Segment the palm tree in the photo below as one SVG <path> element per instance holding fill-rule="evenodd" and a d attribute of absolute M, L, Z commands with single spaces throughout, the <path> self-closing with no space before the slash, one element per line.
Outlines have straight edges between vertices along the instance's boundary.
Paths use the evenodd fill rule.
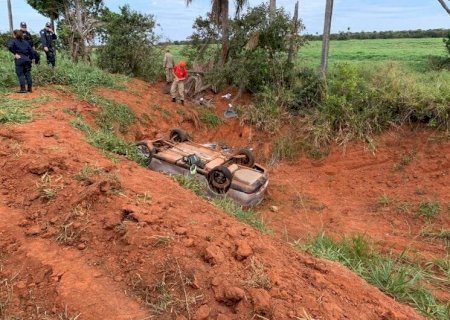
<path fill-rule="evenodd" d="M 12 13 L 11 0 L 7 0 L 8 13 L 9 23 L 10 31 L 12 35 L 14 27 L 13 24 L 13 18 Z"/>
<path fill-rule="evenodd" d="M 221 64 L 225 64 L 227 62 L 229 49 L 229 0 L 212 0 L 212 4 L 211 15 L 212 17 L 222 30 L 222 37 L 221 60 Z M 243 7 L 247 4 L 248 0 L 235 0 L 236 8 L 236 14 L 242 11 Z M 193 0 L 186 0 L 186 4 L 189 5 L 191 4 Z"/>

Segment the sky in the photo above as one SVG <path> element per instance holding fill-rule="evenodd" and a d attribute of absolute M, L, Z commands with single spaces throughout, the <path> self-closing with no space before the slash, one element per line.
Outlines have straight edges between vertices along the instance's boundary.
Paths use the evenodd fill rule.
<path fill-rule="evenodd" d="M 450 28 L 450 17 L 436 0 L 335 0 L 332 27 L 332 32 L 346 31 L 348 27 L 352 31 L 372 31 L 421 29 Z M 114 0 L 104 0 L 106 6 L 115 11 L 121 6 L 128 3 L 132 9 L 144 13 L 153 15 L 159 25 L 157 32 L 162 36 L 163 40 L 184 40 L 192 33 L 192 24 L 196 17 L 204 14 L 210 9 L 211 0 L 193 0 L 190 6 L 186 7 L 185 0 L 130 0 L 126 1 Z M 307 33 L 322 33 L 323 27 L 325 0 L 300 0 L 300 16 L 305 24 Z M 47 19 L 41 16 L 23 0 L 12 0 L 14 25 L 17 29 L 21 21 L 27 21 L 30 31 L 37 32 L 43 27 Z M 4 32 L 8 30 L 7 0 L 0 0 L 0 31 Z M 289 13 L 294 9 L 295 0 L 277 0 L 277 6 L 283 6 Z M 248 0 L 251 6 L 261 4 L 262 0 Z M 230 13 L 235 11 L 231 8 Z"/>

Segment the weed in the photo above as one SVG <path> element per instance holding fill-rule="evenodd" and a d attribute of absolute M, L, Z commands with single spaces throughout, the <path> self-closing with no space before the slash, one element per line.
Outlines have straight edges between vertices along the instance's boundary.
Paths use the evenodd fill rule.
<path fill-rule="evenodd" d="M 205 193 L 206 183 L 205 181 L 201 179 L 196 176 L 178 175 L 174 175 L 173 178 L 177 183 L 183 187 L 192 191 L 198 196 L 204 196 Z"/>
<path fill-rule="evenodd" d="M 101 174 L 103 171 L 102 169 L 94 167 L 92 167 L 88 164 L 85 164 L 81 171 L 80 171 L 75 175 L 75 179 L 80 182 L 91 183 L 91 178 L 94 176 Z"/>
<path fill-rule="evenodd" d="M 446 246 L 450 246 L 450 230 L 446 229 L 442 229 L 438 231 L 435 231 L 430 228 L 426 228 L 421 231 L 421 236 L 433 239 L 443 240 L 446 245 Z"/>
<path fill-rule="evenodd" d="M 164 247 L 168 246 L 173 239 L 174 239 L 172 235 L 156 235 L 151 238 L 155 239 L 153 246 L 158 247 Z"/>
<path fill-rule="evenodd" d="M 439 303 L 431 293 L 422 283 L 426 275 L 425 271 L 418 267 L 408 264 L 404 258 L 404 254 L 398 257 L 394 257 L 391 255 L 384 256 L 372 250 L 367 240 L 363 237 L 359 235 L 352 237 L 351 239 L 345 238 L 340 241 L 335 241 L 328 237 L 323 233 L 310 240 L 304 245 L 294 241 L 294 246 L 298 249 L 307 251 L 316 256 L 339 262 L 355 272 L 369 282 L 400 301 L 410 304 L 428 317 L 436 319 L 448 319 L 450 315 L 450 310 L 446 305 Z"/>
<path fill-rule="evenodd" d="M 57 188 L 62 188 L 62 185 L 57 183 L 60 183 L 62 179 L 62 176 L 57 177 L 54 181 L 53 177 L 47 172 L 42 175 L 40 180 L 36 183 L 38 191 L 41 197 L 42 198 L 46 200 L 51 200 L 55 198 L 57 194 Z"/>
<path fill-rule="evenodd" d="M 226 213 L 234 217 L 240 221 L 245 223 L 265 234 L 269 234 L 272 232 L 267 227 L 264 222 L 261 218 L 257 218 L 254 212 L 250 210 L 244 210 L 242 206 L 239 205 L 235 202 L 229 198 L 225 197 L 224 198 L 220 198 L 212 200 L 211 203 L 223 210 Z"/>
<path fill-rule="evenodd" d="M 88 96 L 88 102 L 95 105 L 99 105 L 101 107 L 102 111 L 96 115 L 96 124 L 102 129 L 106 131 L 112 131 L 117 128 L 119 132 L 124 134 L 128 132 L 129 126 L 135 122 L 136 117 L 132 110 L 128 106 L 114 102 L 104 98 L 96 96 Z"/>
<path fill-rule="evenodd" d="M 250 264 L 248 268 L 250 269 L 251 275 L 250 279 L 249 279 L 245 282 L 248 286 L 256 288 L 260 288 L 264 289 L 269 290 L 272 288 L 272 284 L 270 279 L 268 275 L 266 273 L 264 264 L 261 263 L 256 260 L 253 256 L 250 260 Z"/>
<path fill-rule="evenodd" d="M 415 194 L 421 196 L 426 194 L 426 191 L 419 187 L 417 187 L 415 191 Z"/>
<path fill-rule="evenodd" d="M 149 192 L 145 192 L 136 195 L 136 202 L 139 203 L 143 203 L 148 204 L 146 203 L 151 203 L 152 199 L 152 197 L 150 193 Z"/>
<path fill-rule="evenodd" d="M 420 203 L 418 210 L 418 214 L 427 218 L 433 218 L 437 216 L 440 213 L 441 209 L 440 203 L 436 201 L 431 201 L 427 202 L 424 202 Z"/>
<path fill-rule="evenodd" d="M 386 207 L 390 205 L 393 201 L 390 197 L 386 195 L 383 195 L 379 197 L 377 201 L 377 204 L 380 206 Z"/>
<path fill-rule="evenodd" d="M 393 169 L 395 171 L 401 171 L 413 161 L 416 155 L 416 151 L 415 153 L 414 151 L 403 155 L 402 156 L 399 162 L 399 163 L 394 164 Z"/>
<path fill-rule="evenodd" d="M 161 109 L 160 111 L 161 115 L 166 121 L 170 120 L 171 116 L 172 115 L 170 111 L 166 109 Z"/>
<path fill-rule="evenodd" d="M 208 112 L 202 112 L 200 116 L 200 120 L 204 123 L 210 128 L 215 128 L 222 124 L 223 123 L 222 119 L 215 114 L 216 113 Z"/>
<path fill-rule="evenodd" d="M 324 204 L 320 203 L 316 200 L 307 195 L 299 194 L 298 193 L 292 201 L 295 208 L 300 208 L 306 210 L 317 211 L 321 211 L 327 207 Z"/>
<path fill-rule="evenodd" d="M 412 204 L 407 202 L 398 202 L 396 205 L 396 211 L 399 213 L 410 213 L 412 210 Z"/>
<path fill-rule="evenodd" d="M 67 305 L 66 305 L 63 312 L 59 314 L 58 315 L 58 320 L 76 320 L 80 318 L 81 314 L 82 313 L 79 313 L 75 315 L 70 315 Z"/>
<path fill-rule="evenodd" d="M 164 273 L 161 280 L 157 282 L 154 286 L 145 285 L 144 281 L 140 275 L 136 273 L 136 278 L 132 280 L 133 291 L 144 301 L 147 306 L 149 306 L 154 314 L 159 315 L 163 313 L 168 310 L 171 306 L 175 304 L 174 300 L 171 293 L 171 289 L 169 285 L 166 281 L 166 274 Z"/>
<path fill-rule="evenodd" d="M 17 277 L 18 277 L 19 273 L 16 273 L 16 274 L 10 277 L 8 277 L 0 278 L 0 317 L 3 319 L 9 319 L 7 312 L 9 305 L 12 300 L 13 288 Z"/>
<path fill-rule="evenodd" d="M 73 226 L 73 222 L 68 222 L 70 223 L 61 224 L 59 227 L 59 232 L 56 237 L 56 241 L 65 245 L 71 245 L 77 241 L 80 237 L 84 230 L 76 230 Z"/>

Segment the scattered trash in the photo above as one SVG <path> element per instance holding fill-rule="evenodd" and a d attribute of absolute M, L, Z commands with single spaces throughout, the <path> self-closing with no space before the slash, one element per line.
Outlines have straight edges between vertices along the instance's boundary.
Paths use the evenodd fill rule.
<path fill-rule="evenodd" d="M 231 93 L 228 93 L 224 95 L 221 97 L 228 100 L 230 100 L 232 96 Z"/>
<path fill-rule="evenodd" d="M 233 118 L 237 118 L 238 116 L 238 114 L 233 110 L 233 106 L 230 104 L 229 103 L 228 108 L 224 113 L 224 117 L 228 119 Z"/>

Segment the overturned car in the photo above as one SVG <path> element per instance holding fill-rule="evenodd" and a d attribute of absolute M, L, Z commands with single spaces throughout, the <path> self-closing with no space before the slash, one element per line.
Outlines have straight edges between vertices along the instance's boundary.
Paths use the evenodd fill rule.
<path fill-rule="evenodd" d="M 208 187 L 208 195 L 212 197 L 228 197 L 245 206 L 254 206 L 261 202 L 268 185 L 268 177 L 267 170 L 256 162 L 250 149 L 242 149 L 237 152 L 232 152 L 228 150 L 219 149 L 214 144 L 202 145 L 189 141 L 187 134 L 182 129 L 173 129 L 170 133 L 169 139 L 159 139 L 137 142 L 136 146 L 139 152 L 147 161 L 148 167 L 155 171 L 178 175 L 200 175 L 206 179 Z"/>

